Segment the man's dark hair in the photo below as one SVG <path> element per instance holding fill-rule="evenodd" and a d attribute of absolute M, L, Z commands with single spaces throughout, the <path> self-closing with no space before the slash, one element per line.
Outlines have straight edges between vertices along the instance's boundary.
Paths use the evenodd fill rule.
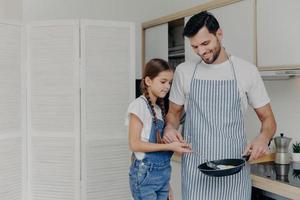
<path fill-rule="evenodd" d="M 192 37 L 197 34 L 199 30 L 205 26 L 208 30 L 211 33 L 215 35 L 217 30 L 219 29 L 219 24 L 217 20 L 210 12 L 204 11 L 203 11 L 191 17 L 187 23 L 184 28 L 183 35 L 189 38 Z"/>

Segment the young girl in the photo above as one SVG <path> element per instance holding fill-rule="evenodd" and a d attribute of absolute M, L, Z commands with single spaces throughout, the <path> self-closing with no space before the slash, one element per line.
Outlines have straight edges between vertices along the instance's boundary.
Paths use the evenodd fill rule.
<path fill-rule="evenodd" d="M 136 99 L 130 104 L 128 109 L 129 127 L 129 143 L 130 149 L 134 152 L 129 174 L 130 184 L 132 195 L 135 200 L 167 200 L 169 191 L 169 183 L 171 171 L 170 161 L 173 151 L 182 153 L 191 151 L 187 143 L 174 142 L 169 144 L 164 144 L 162 140 L 163 134 L 165 111 L 163 99 L 169 91 L 173 75 L 173 68 L 165 61 L 161 59 L 151 59 L 146 65 L 141 85 L 142 95 Z"/>

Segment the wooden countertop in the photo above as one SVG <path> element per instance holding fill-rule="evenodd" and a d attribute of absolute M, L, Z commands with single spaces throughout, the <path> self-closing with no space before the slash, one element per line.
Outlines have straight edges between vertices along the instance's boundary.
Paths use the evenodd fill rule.
<path fill-rule="evenodd" d="M 298 200 L 296 199 L 300 200 L 300 188 L 293 186 L 283 182 L 272 180 L 268 178 L 263 177 L 251 174 L 252 184 L 252 186 L 281 196 L 288 198 Z M 271 153 L 257 160 L 251 162 L 250 164 L 267 162 L 276 160 L 275 159 L 275 153 Z M 173 154 L 172 161 L 176 162 L 181 163 L 181 156 L 177 154 Z"/>
<path fill-rule="evenodd" d="M 251 174 L 252 184 L 252 186 L 260 189 L 266 191 L 282 196 L 288 198 L 296 200 L 300 200 L 300 188 L 293 186 L 283 182 L 273 180 L 263 177 Z"/>

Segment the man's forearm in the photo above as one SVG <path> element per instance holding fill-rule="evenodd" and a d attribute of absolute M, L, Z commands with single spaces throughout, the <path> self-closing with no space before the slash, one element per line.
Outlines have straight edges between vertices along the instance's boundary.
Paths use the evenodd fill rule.
<path fill-rule="evenodd" d="M 169 112 L 166 116 L 166 127 L 175 128 L 173 129 L 178 129 L 180 124 L 180 115 L 175 115 L 177 114 L 171 113 Z"/>
<path fill-rule="evenodd" d="M 270 104 L 268 104 L 264 106 L 255 110 L 255 111 L 261 122 L 260 136 L 259 134 L 259 136 L 269 142 L 274 135 L 276 130 L 276 122 Z"/>
<path fill-rule="evenodd" d="M 273 117 L 271 117 L 264 119 L 262 122 L 261 130 L 260 131 L 260 135 L 266 139 L 268 141 L 270 141 L 273 137 L 275 133 L 276 129 L 276 123 Z"/>

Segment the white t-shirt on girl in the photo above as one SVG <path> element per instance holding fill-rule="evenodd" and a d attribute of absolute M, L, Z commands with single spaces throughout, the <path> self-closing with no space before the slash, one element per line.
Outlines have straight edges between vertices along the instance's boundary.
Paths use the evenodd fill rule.
<path fill-rule="evenodd" d="M 142 95 L 136 99 L 132 102 L 130 104 L 127 111 L 127 115 L 125 121 L 125 125 L 128 126 L 129 124 L 130 114 L 133 114 L 137 116 L 141 121 L 143 125 L 143 127 L 141 133 L 141 140 L 147 142 L 149 141 L 152 123 L 153 118 L 146 102 L 147 102 L 146 98 Z M 160 107 L 157 105 L 155 105 L 154 109 L 156 113 L 157 118 L 161 120 L 162 120 L 162 116 Z M 144 152 L 134 152 L 135 156 L 138 160 L 142 160 L 144 158 L 145 154 Z"/>
<path fill-rule="evenodd" d="M 259 73 L 255 65 L 237 57 L 231 56 L 230 58 L 234 66 L 240 94 L 242 110 L 244 114 L 247 109 L 248 105 L 254 108 L 258 108 L 263 106 L 270 102 L 268 95 L 263 82 Z M 170 93 L 169 100 L 179 105 L 185 105 L 185 109 L 186 111 L 188 96 L 189 96 L 190 84 L 195 67 L 196 63 L 188 62 L 184 62 L 177 67 L 174 76 L 172 83 L 172 87 Z M 198 65 L 195 76 L 195 79 L 206 80 L 230 80 L 234 79 L 234 76 L 231 64 L 228 60 L 220 64 L 207 64 L 203 62 Z"/>

